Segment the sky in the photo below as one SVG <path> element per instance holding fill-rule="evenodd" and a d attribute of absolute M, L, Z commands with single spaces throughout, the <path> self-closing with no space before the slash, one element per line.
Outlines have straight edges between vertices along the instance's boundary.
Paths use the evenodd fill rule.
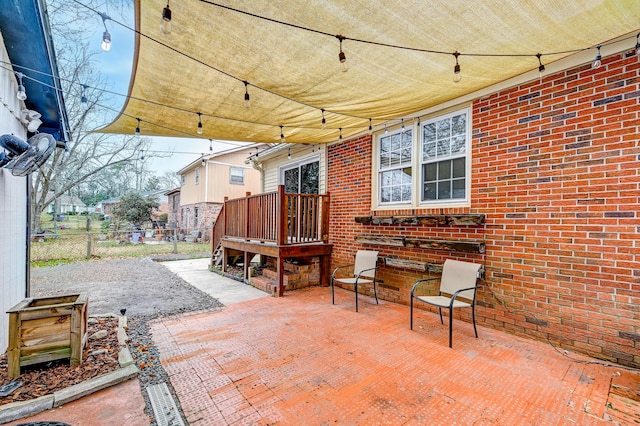
<path fill-rule="evenodd" d="M 128 93 L 132 70 L 135 34 L 130 30 L 108 20 L 106 24 L 112 38 L 112 46 L 109 52 L 102 51 L 95 57 L 97 67 L 106 79 L 110 90 L 124 95 Z M 206 139 L 188 138 L 152 137 L 150 151 L 160 151 L 159 154 L 167 157 L 162 158 L 144 157 L 149 159 L 148 167 L 159 175 L 163 174 L 168 171 L 176 172 L 204 154 L 209 154 L 210 141 Z M 212 145 L 214 153 L 246 144 L 214 140 Z M 100 18 L 96 16 L 96 22 L 99 26 L 93 37 L 97 47 L 101 43 L 103 29 Z M 114 97 L 114 109 L 122 110 L 126 97 Z M 130 8 L 131 14 L 123 18 L 127 20 L 122 23 L 133 29 L 134 23 L 133 8 Z M 115 112 L 110 119 L 115 119 Z M 174 154 L 166 156 L 170 151 Z M 109 10 L 103 11 L 109 15 Z"/>

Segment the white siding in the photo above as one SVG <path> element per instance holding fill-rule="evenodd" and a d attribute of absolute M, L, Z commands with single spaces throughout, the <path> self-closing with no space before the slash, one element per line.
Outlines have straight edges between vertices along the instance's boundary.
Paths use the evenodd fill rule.
<path fill-rule="evenodd" d="M 27 215 L 26 192 L 27 179 L 14 177 L 8 170 L 0 169 L 0 353 L 4 353 L 8 343 L 8 317 L 6 311 L 26 296 L 26 242 Z M 17 84 L 13 74 L 0 66 L 0 135 L 12 133 L 21 138 L 26 138 L 25 129 L 18 119 L 21 109 L 20 102 L 16 99 Z M 7 63 L 9 59 L 0 33 L 0 60 Z"/>
<path fill-rule="evenodd" d="M 319 156 L 319 192 L 322 194 L 326 192 L 326 172 L 327 168 L 326 159 L 326 145 L 322 145 L 313 147 L 306 145 L 295 145 L 291 144 L 291 159 L 288 158 L 289 148 L 280 150 L 277 154 L 270 158 L 262 164 L 264 171 L 264 192 L 271 192 L 276 191 L 280 183 L 280 169 L 289 165 L 296 164 L 311 158 Z"/>

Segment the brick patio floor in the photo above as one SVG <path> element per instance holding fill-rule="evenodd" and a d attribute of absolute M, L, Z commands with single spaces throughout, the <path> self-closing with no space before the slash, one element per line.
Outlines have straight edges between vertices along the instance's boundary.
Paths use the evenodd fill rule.
<path fill-rule="evenodd" d="M 337 289 L 336 305 L 332 305 L 330 289 L 312 288 L 288 293 L 282 298 L 266 298 L 235 304 L 211 313 L 190 314 L 157 321 L 152 326 L 153 338 L 159 348 L 163 364 L 177 393 L 190 425 L 323 425 L 336 424 L 359 425 L 583 425 L 608 424 L 607 401 L 611 380 L 620 369 L 571 361 L 546 344 L 520 338 L 499 331 L 478 327 L 479 339 L 474 338 L 471 324 L 454 320 L 453 350 L 448 348 L 447 326 L 442 326 L 436 314 L 418 311 L 414 331 L 409 330 L 409 307 L 382 301 L 377 306 L 372 298 L 361 297 L 360 312 L 355 313 L 353 293 Z M 576 359 L 588 359 L 571 353 Z"/>

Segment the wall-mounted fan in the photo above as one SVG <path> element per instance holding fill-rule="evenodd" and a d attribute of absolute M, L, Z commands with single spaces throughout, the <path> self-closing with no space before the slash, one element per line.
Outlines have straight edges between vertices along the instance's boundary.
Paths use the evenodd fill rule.
<path fill-rule="evenodd" d="M 49 157 L 56 146 L 56 140 L 49 134 L 43 133 L 39 133 L 31 137 L 27 142 L 13 135 L 4 135 L 0 136 L 0 147 L 5 149 L 7 152 L 0 152 L 0 167 L 11 169 L 13 175 L 18 176 L 25 176 L 31 173 L 41 166 Z"/>

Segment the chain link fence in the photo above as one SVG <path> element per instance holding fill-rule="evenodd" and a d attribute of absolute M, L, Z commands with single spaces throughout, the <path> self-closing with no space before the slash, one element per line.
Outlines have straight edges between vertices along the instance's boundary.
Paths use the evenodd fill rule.
<path fill-rule="evenodd" d="M 211 252 L 211 243 L 202 238 L 202 234 L 197 231 L 191 232 L 159 229 L 150 231 L 117 231 L 87 232 L 41 233 L 32 235 L 31 248 L 30 254 L 32 263 L 43 263 L 55 261 L 66 261 L 99 258 L 145 257 L 154 255 L 173 254 L 201 255 L 209 256 Z"/>

